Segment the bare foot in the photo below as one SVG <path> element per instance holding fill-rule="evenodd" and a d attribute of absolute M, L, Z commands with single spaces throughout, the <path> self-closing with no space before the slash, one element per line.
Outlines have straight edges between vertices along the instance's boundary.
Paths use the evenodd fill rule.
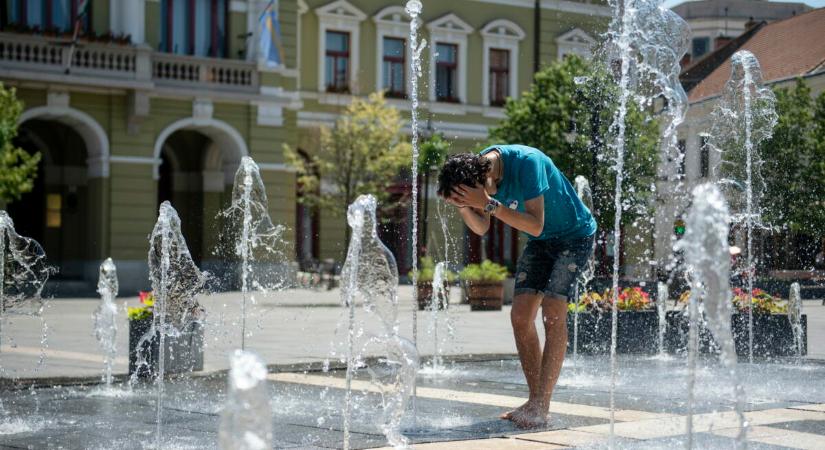
<path fill-rule="evenodd" d="M 512 420 L 513 416 L 520 413 L 520 412 L 531 404 L 531 400 L 529 400 L 522 405 L 510 411 L 506 412 L 501 415 L 500 416 L 501 419 L 508 420 Z"/>
<path fill-rule="evenodd" d="M 519 428 L 527 429 L 543 427 L 547 425 L 549 418 L 548 416 L 549 408 L 537 403 L 529 403 L 525 405 L 521 409 L 514 411 L 509 420 L 513 421 Z"/>

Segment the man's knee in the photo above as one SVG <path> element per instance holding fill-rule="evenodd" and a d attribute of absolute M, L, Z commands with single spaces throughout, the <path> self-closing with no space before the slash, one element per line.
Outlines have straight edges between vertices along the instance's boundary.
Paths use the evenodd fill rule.
<path fill-rule="evenodd" d="M 567 300 L 560 297 L 546 296 L 542 305 L 542 314 L 545 327 L 548 331 L 554 327 L 566 327 L 567 311 Z"/>
<path fill-rule="evenodd" d="M 517 296 L 514 300 L 510 315 L 511 317 L 511 323 L 514 329 L 522 329 L 531 326 L 533 326 L 537 312 L 540 299 L 538 296 L 528 296 Z"/>

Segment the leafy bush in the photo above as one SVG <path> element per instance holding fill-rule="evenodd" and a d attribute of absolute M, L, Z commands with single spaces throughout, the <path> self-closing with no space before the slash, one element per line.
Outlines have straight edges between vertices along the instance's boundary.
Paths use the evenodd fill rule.
<path fill-rule="evenodd" d="M 434 277 L 435 267 L 436 265 L 432 257 L 424 256 L 419 261 L 417 283 L 428 283 L 433 281 Z M 456 278 L 456 273 L 447 269 L 444 276 L 446 282 L 453 282 Z M 408 271 L 408 277 L 412 279 L 416 271 Z"/>
<path fill-rule="evenodd" d="M 625 288 L 619 293 L 617 307 L 620 311 L 641 311 L 646 310 L 652 307 L 652 303 L 647 293 L 637 286 Z M 588 291 L 580 296 L 579 301 L 578 312 L 605 312 L 611 310 L 612 300 L 613 297 L 611 289 L 606 289 L 602 294 L 594 291 Z M 568 305 L 568 312 L 576 312 L 576 304 L 572 303 Z"/>
<path fill-rule="evenodd" d="M 468 264 L 459 274 L 460 278 L 465 281 L 488 282 L 502 282 L 507 278 L 508 272 L 506 267 L 488 260 L 484 260 L 481 264 Z"/>
<path fill-rule="evenodd" d="M 144 306 L 136 307 L 127 307 L 127 315 L 129 320 L 141 320 L 153 318 L 154 297 L 153 292 L 140 291 L 139 295 L 140 301 Z"/>

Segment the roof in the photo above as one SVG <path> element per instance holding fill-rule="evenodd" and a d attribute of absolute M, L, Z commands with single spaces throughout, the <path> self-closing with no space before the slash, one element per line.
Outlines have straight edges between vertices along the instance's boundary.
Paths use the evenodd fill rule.
<path fill-rule="evenodd" d="M 727 8 L 727 18 L 763 20 L 772 21 L 786 18 L 806 12 L 813 8 L 803 3 L 774 2 L 759 0 L 701 0 L 685 2 L 675 6 L 671 9 L 686 20 L 705 18 L 722 18 L 726 17 L 725 9 Z"/>
<path fill-rule="evenodd" d="M 749 50 L 759 59 L 764 82 L 771 82 L 825 71 L 825 8 L 821 8 L 783 20 L 763 25 L 744 42 L 735 40 L 728 44 L 738 45 L 738 50 Z M 693 102 L 714 96 L 720 93 L 729 77 L 731 69 L 730 55 L 726 55 L 725 60 L 700 81 L 696 82 L 695 76 L 691 84 L 696 83 L 691 87 L 688 83 L 689 101 Z M 683 82 L 686 75 L 704 61 L 711 59 L 720 52 L 732 53 L 727 44 L 693 66 L 687 68 L 682 74 Z"/>

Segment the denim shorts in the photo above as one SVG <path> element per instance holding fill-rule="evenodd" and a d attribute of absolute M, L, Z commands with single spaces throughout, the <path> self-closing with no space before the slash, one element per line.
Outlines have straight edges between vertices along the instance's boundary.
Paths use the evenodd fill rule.
<path fill-rule="evenodd" d="M 586 237 L 567 239 L 552 238 L 547 240 L 531 240 L 527 243 L 521 256 L 518 261 L 515 282 L 515 295 L 528 293 L 533 294 L 539 293 L 567 300 L 574 298 L 577 279 L 586 267 L 594 248 L 594 234 Z"/>

